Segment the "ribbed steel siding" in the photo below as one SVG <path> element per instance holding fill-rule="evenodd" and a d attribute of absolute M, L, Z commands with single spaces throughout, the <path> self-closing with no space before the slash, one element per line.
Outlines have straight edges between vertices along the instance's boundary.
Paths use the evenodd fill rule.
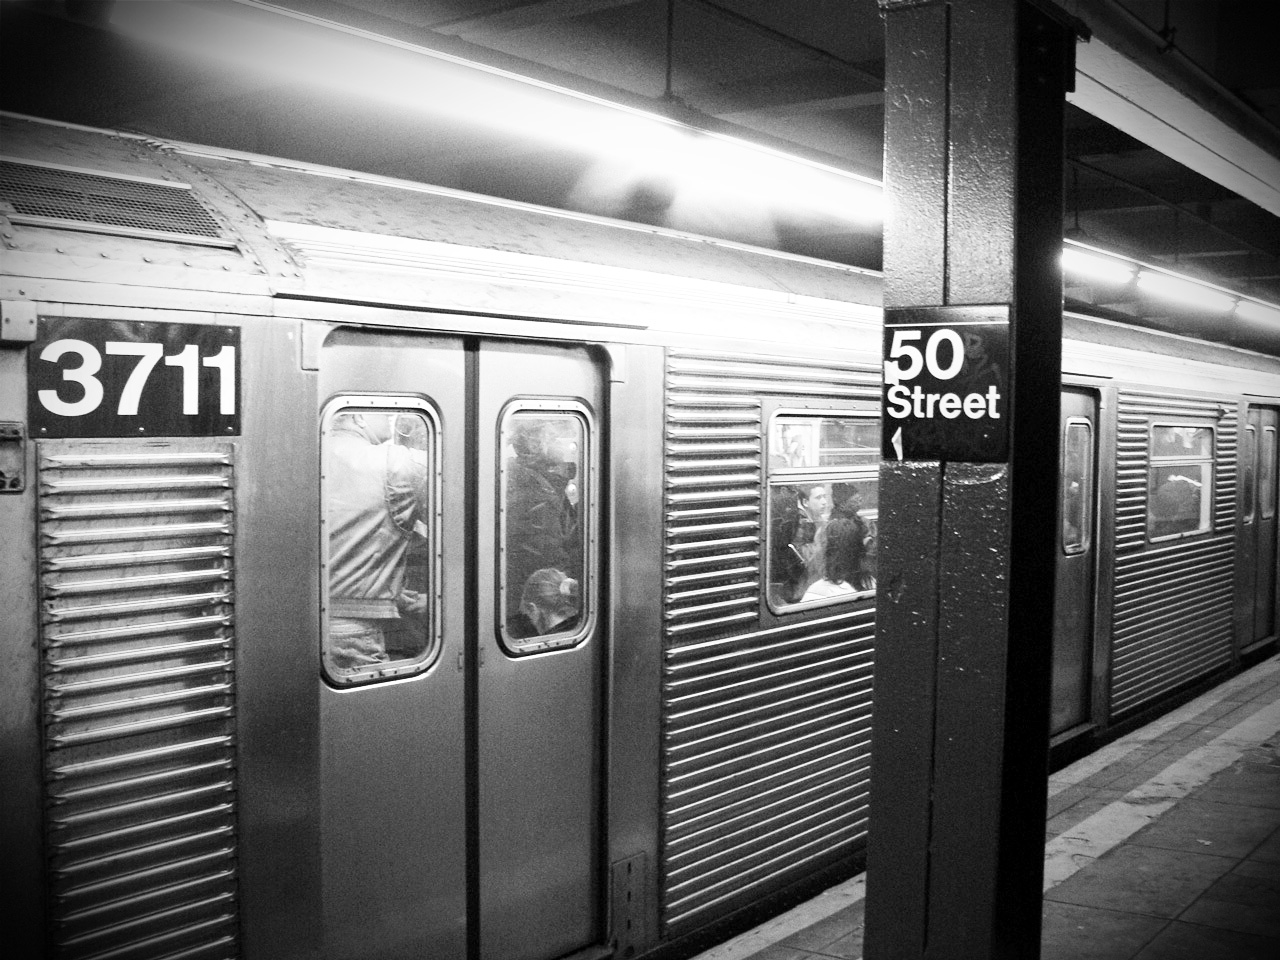
<path fill-rule="evenodd" d="M 125 442 L 45 441 L 39 444 L 39 544 L 47 831 L 52 955 L 69 958 L 227 958 L 237 956 L 237 933 L 232 545 L 233 523 L 232 446 L 222 441 Z"/>
<path fill-rule="evenodd" d="M 1115 590 L 1111 676 L 1111 709 L 1114 716 L 1122 715 L 1201 675 L 1228 664 L 1231 658 L 1234 543 L 1238 418 L 1235 404 L 1127 392 L 1119 398 L 1118 430 Z M 1147 479 L 1150 423 L 1207 419 L 1217 423 L 1213 534 L 1146 546 Z"/>
<path fill-rule="evenodd" d="M 811 861 L 850 849 L 866 832 L 869 767 L 873 613 L 845 611 L 783 627 L 761 630 L 763 429 L 760 395 L 878 398 L 870 372 L 849 366 L 819 366 L 682 352 L 669 355 L 667 380 L 662 791 L 662 914 L 665 930 L 709 918 L 738 897 L 796 877 Z"/>

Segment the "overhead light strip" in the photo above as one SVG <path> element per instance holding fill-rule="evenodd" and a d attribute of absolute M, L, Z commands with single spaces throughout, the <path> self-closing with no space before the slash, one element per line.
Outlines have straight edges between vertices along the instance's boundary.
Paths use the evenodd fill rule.
<path fill-rule="evenodd" d="M 339 34 L 517 85 L 504 91 L 455 88 L 447 98 L 431 101 L 436 107 L 460 109 L 470 121 L 497 124 L 517 134 L 553 140 L 578 150 L 589 144 L 593 151 L 667 176 L 675 186 L 722 194 L 728 192 L 754 197 L 771 196 L 783 202 L 846 220 L 877 222 L 883 221 L 883 190 L 879 181 L 841 168 L 623 104 L 418 45 L 388 37 L 261 0 L 236 0 L 236 4 Z M 369 88 L 397 102 L 407 102 L 402 95 L 410 86 L 404 78 L 367 78 Z M 327 59 L 321 82 L 333 84 L 342 76 L 340 58 Z M 114 15 L 122 27 L 128 20 L 136 30 L 144 25 L 125 10 Z M 551 96 L 531 99 L 513 93 L 521 88 Z M 287 55 L 277 50 L 277 59 L 283 61 Z"/>
<path fill-rule="evenodd" d="M 1120 287 L 1136 282 L 1136 287 L 1146 295 L 1163 300 L 1184 304 L 1225 315 L 1231 313 L 1246 321 L 1280 325 L 1280 306 L 1229 289 L 1206 281 L 1073 240 L 1067 239 L 1061 256 L 1064 273 L 1087 281 Z"/>

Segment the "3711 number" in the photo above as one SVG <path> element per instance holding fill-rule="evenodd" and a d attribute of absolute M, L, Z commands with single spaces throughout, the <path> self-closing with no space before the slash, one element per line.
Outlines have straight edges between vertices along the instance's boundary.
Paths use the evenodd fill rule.
<path fill-rule="evenodd" d="M 174 355 L 165 356 L 163 344 L 131 341 L 106 341 L 103 345 L 107 355 L 137 358 L 120 394 L 116 412 L 120 416 L 137 416 L 143 392 L 154 369 L 162 360 L 165 366 L 178 368 L 181 375 L 182 414 L 196 416 L 199 412 L 199 370 L 201 366 L 218 370 L 218 414 L 234 416 L 236 399 L 236 348 L 227 344 L 212 356 L 200 357 L 196 344 L 187 344 Z M 81 363 L 61 370 L 63 381 L 78 385 L 83 393 L 78 399 L 64 399 L 59 390 L 44 389 L 37 391 L 38 399 L 45 409 L 56 415 L 70 417 L 86 416 L 97 410 L 104 401 L 105 389 L 99 376 L 103 363 L 102 353 L 93 344 L 77 339 L 59 339 L 47 344 L 39 355 L 41 360 L 56 363 L 69 353 L 78 356 Z"/>

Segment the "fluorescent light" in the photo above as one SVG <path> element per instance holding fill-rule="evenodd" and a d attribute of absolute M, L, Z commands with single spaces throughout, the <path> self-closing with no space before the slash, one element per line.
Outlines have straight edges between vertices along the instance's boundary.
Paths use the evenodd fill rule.
<path fill-rule="evenodd" d="M 1062 265 L 1065 272 L 1092 280 L 1117 285 L 1121 285 L 1131 281 L 1135 273 L 1135 268 L 1130 264 L 1108 257 L 1084 253 L 1069 246 L 1063 250 Z"/>
<path fill-rule="evenodd" d="M 656 181 L 671 188 L 673 202 L 686 212 L 712 210 L 771 223 L 778 217 L 796 216 L 822 221 L 881 223 L 883 219 L 883 190 L 875 180 L 728 136 L 703 131 L 671 119 L 386 38 L 329 23 L 316 17 L 249 0 L 233 4 L 120 4 L 113 7 L 112 24 L 126 36 L 178 52 L 195 60 L 213 59 L 252 89 L 253 83 L 300 84 L 346 103 L 354 96 L 461 127 L 489 127 L 505 137 L 533 140 L 586 155 L 595 165 L 608 168 L 607 180 L 622 187 Z"/>
<path fill-rule="evenodd" d="M 1268 323 L 1280 325 L 1280 307 L 1257 301 L 1241 299 L 1236 306 L 1236 314 L 1240 318 L 1261 323 Z"/>
<path fill-rule="evenodd" d="M 672 173 L 678 188 L 750 197 L 763 194 L 787 207 L 816 212 L 842 220 L 883 220 L 883 194 L 879 184 L 824 165 L 816 164 L 720 135 L 697 132 L 686 128 L 683 148 L 656 159 Z"/>
<path fill-rule="evenodd" d="M 1233 307 L 1235 302 L 1233 297 L 1224 292 L 1192 280 L 1160 272 L 1141 270 L 1138 277 L 1138 285 L 1143 291 L 1160 298 L 1177 302 L 1185 306 L 1225 312 L 1230 311 Z"/>

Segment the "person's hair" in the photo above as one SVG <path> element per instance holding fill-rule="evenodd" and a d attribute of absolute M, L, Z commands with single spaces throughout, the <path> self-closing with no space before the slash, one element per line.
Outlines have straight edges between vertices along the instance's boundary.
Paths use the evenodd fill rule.
<path fill-rule="evenodd" d="M 797 502 L 808 502 L 812 495 L 812 492 L 816 489 L 825 489 L 825 484 L 820 482 L 813 482 L 815 483 L 798 484 L 794 487 L 797 497 Z"/>
<path fill-rule="evenodd" d="M 535 605 L 548 612 L 562 617 L 568 617 L 578 614 L 580 606 L 580 586 L 578 580 L 572 578 L 555 568 L 542 568 L 531 574 L 524 586 L 521 598 L 521 608 L 531 605 Z"/>
<path fill-rule="evenodd" d="M 853 518 L 863 523 L 858 513 L 863 504 L 862 495 L 855 489 L 849 492 L 849 488 L 853 485 L 848 485 L 842 489 L 840 485 L 834 488 L 832 493 L 833 505 L 831 519 L 844 518 Z"/>
<path fill-rule="evenodd" d="M 513 448 L 519 456 L 530 457 L 540 457 L 544 452 L 543 448 L 547 432 L 547 426 L 543 421 L 532 418 L 516 418 L 512 423 L 510 430 L 510 442 Z"/>
<path fill-rule="evenodd" d="M 861 563 L 865 554 L 864 540 L 865 534 L 864 524 L 858 518 L 842 518 L 830 520 L 825 529 L 826 543 L 825 554 L 826 578 L 833 582 L 845 582 L 857 588 L 862 580 Z"/>
<path fill-rule="evenodd" d="M 357 434 L 372 444 L 379 444 L 390 438 L 391 434 L 390 420 L 385 413 L 348 409 L 334 415 L 331 425 L 331 430 Z"/>

